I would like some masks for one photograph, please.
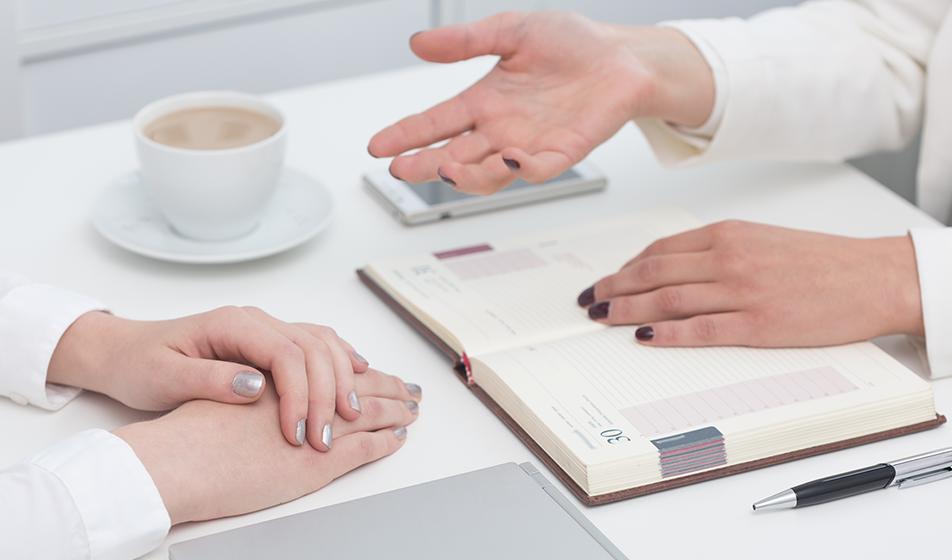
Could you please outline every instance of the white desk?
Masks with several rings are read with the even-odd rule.
[[[138,318],[166,318],[231,303],[257,305],[282,318],[332,324],[377,366],[424,386],[421,420],[411,427],[407,445],[397,455],[348,475],[319,492],[283,506],[246,516],[174,528],[169,543],[508,461],[535,459],[458,381],[443,358],[365,289],[354,276],[354,268],[387,254],[422,252],[530,232],[661,204],[682,205],[708,221],[734,217],[861,236],[899,234],[909,227],[934,224],[929,218],[865,176],[844,165],[728,164],[674,171],[661,169],[632,125],[594,153],[590,159],[610,176],[608,192],[415,228],[399,226],[360,186],[361,173],[385,165],[367,156],[366,141],[381,126],[454,93],[483,72],[486,60],[447,68],[417,68],[280,93],[273,97],[291,120],[289,164],[322,179],[334,192],[338,205],[334,225],[317,239],[284,255],[248,264],[208,267],[165,264],[132,255],[100,239],[89,224],[90,206],[107,181],[136,166],[128,122],[124,121],[0,146],[0,266],[109,301],[116,313]],[[601,507],[583,510],[629,557],[753,557],[767,551],[772,558],[895,557],[942,550],[952,508],[952,481],[910,490],[878,492],[812,509],[757,515],[749,510],[753,500],[811,478],[952,444],[951,427]],[[0,465],[8,464],[79,429],[116,426],[145,416],[88,393],[55,414],[0,401]],[[939,411],[952,413],[952,382],[935,384]],[[914,354],[902,339],[889,341],[895,355],[918,367]],[[149,558],[166,558],[165,545]]]

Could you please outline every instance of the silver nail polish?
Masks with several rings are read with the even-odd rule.
[[[407,427],[400,427],[396,428],[392,431],[398,440],[402,440],[406,439],[407,435]]]
[[[356,359],[360,362],[365,365],[369,365],[369,361],[366,358],[356,351],[354,351],[353,354]]]
[[[348,395],[348,401],[349,405],[353,410],[357,412],[361,412],[361,407],[359,399],[355,391],[351,391]]]
[[[412,396],[419,399],[422,395],[422,389],[420,385],[412,383],[406,383],[405,385],[407,390],[410,394]]]
[[[332,431],[332,427],[329,423],[324,425],[322,432],[322,436],[321,440],[324,445],[329,449],[331,448],[333,439]]]
[[[260,393],[264,385],[264,377],[260,372],[246,371],[242,371],[235,375],[232,382],[232,389],[234,393],[240,396],[248,398],[254,398]]]
[[[295,438],[299,446],[304,444],[306,435],[306,423],[305,419],[300,419],[296,425]]]
[[[417,402],[412,400],[410,401],[405,401],[405,404],[409,411],[413,414],[417,414],[419,409],[419,406]]]

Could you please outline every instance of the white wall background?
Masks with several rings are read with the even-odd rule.
[[[225,88],[264,92],[414,64],[415,60],[407,47],[407,38],[414,32],[435,25],[476,19],[506,9],[561,9],[578,11],[598,19],[623,23],[650,23],[666,19],[749,15],[770,7],[797,4],[797,0],[251,0],[0,0],[0,140],[128,117],[148,101],[169,94],[196,89]],[[912,148],[896,156],[864,158],[858,166],[911,198],[916,150]]]

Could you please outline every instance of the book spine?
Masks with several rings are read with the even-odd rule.
[[[472,372],[472,368],[471,363],[466,353],[464,351],[461,355],[461,361],[464,368],[466,378],[466,382],[467,386],[471,386],[475,385],[475,383]]]

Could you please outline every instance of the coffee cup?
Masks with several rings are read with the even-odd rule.
[[[142,182],[148,196],[176,232],[183,236],[202,241],[219,241],[241,237],[255,228],[276,188],[283,168],[287,131],[284,117],[276,107],[256,96],[232,91],[205,91],[177,95],[158,100],[142,108],[132,119]]]

